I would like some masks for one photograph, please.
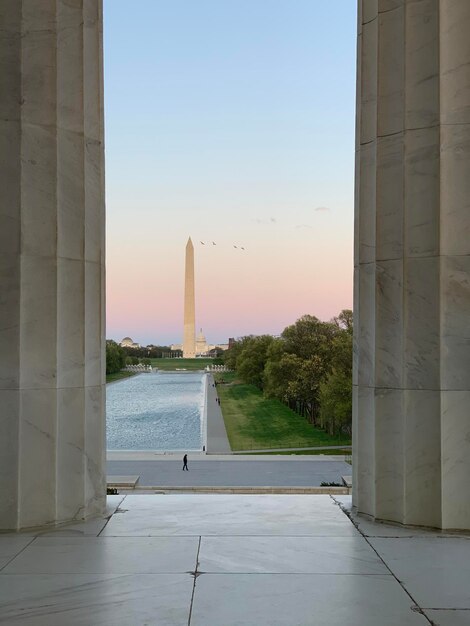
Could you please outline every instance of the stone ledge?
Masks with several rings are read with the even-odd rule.
[[[138,481],[139,481],[140,475],[134,475],[129,476],[123,475],[111,475],[107,477],[107,486],[111,488],[123,488],[134,489]]]

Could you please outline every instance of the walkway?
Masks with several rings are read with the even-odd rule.
[[[286,487],[320,486],[321,482],[336,482],[342,484],[341,476],[351,474],[351,466],[343,461],[312,458],[299,460],[282,457],[282,461],[269,456],[254,460],[248,456],[243,457],[243,461],[239,458],[225,457],[214,459],[201,457],[205,460],[196,460],[189,454],[189,472],[183,472],[181,459],[145,461],[136,460],[116,461],[107,460],[107,474],[123,476],[140,475],[139,486],[150,486],[154,487],[165,486],[244,487],[263,486]]]
[[[208,454],[231,454],[231,449],[230,444],[228,439],[222,414],[220,407],[217,402],[216,388],[213,387],[214,380],[212,375],[208,373],[207,407],[206,405],[207,433],[207,439],[206,450]]]
[[[470,623],[470,597],[468,592],[470,545],[468,538],[362,522],[358,529],[330,496],[129,495],[109,497],[110,517],[65,527],[51,532],[0,536],[0,624],[24,626],[140,626],[145,624],[163,626],[393,626],[464,626]],[[350,507],[350,497],[339,499],[345,508]]]

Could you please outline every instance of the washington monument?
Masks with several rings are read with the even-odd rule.
[[[196,356],[195,351],[195,298],[194,275],[194,250],[191,238],[189,238],[186,246],[185,261],[185,282],[184,305],[184,325],[183,348],[183,357],[188,358],[193,358]]]

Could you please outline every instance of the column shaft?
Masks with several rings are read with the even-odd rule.
[[[2,64],[0,91],[0,188],[0,283],[0,401],[1,411],[0,454],[0,482],[7,501],[0,514],[0,528],[15,529],[87,517],[103,509],[105,499],[104,430],[104,229],[102,66],[102,0],[40,0],[6,0],[0,9],[0,56]]]
[[[358,111],[356,183],[355,310],[356,319],[354,361],[354,459],[356,484],[353,502],[359,511],[377,518],[408,524],[470,529],[470,507],[465,496],[465,484],[470,474],[470,421],[467,416],[470,399],[470,85],[470,45],[467,35],[470,24],[470,4],[465,0],[363,0],[359,2],[358,57]]]

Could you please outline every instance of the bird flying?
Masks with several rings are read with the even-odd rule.
[[[206,244],[202,241],[199,242],[203,245],[204,245]]]
[[[233,245],[234,248],[237,249],[237,246]]]
[[[211,243],[215,246],[217,244],[214,242]]]

